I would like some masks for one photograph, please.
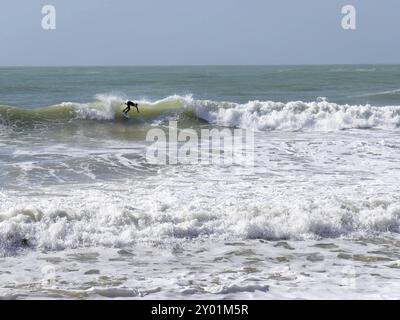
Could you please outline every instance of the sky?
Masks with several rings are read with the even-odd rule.
[[[394,0],[177,0],[0,0],[0,66],[139,65],[234,65],[319,64],[400,64],[400,21],[398,17],[400,10],[400,1]],[[343,16],[341,10],[344,5],[352,5],[356,8],[357,30],[344,30],[341,23]],[[56,8],[56,30],[45,31],[42,27],[42,7],[49,4]]]

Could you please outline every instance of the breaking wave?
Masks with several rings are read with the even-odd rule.
[[[187,116],[195,122],[199,120],[205,121],[211,124],[229,127],[236,127],[261,131],[277,130],[286,131],[310,130],[321,131],[333,131],[349,129],[375,129],[396,130],[400,124],[400,106],[391,106],[377,107],[369,105],[341,105],[321,99],[312,102],[294,101],[286,103],[270,101],[252,101],[242,104],[231,102],[204,100],[197,100],[190,96],[175,96],[152,102],[143,100],[139,101],[140,113],[132,112],[128,124],[137,124],[134,119],[140,119],[155,122],[172,116],[179,120],[182,115]],[[95,102],[81,103],[66,102],[58,105],[37,109],[26,109],[7,106],[0,106],[0,126],[14,126],[39,123],[46,123],[72,122],[76,120],[103,121],[126,121],[122,115],[124,101],[121,97],[106,95],[98,95]]]
[[[11,254],[19,249],[36,247],[53,250],[61,250],[66,248],[89,247],[93,246],[122,247],[138,243],[146,243],[169,244],[190,239],[200,239],[204,238],[224,240],[228,239],[235,240],[257,239],[272,240],[298,240],[331,238],[355,236],[362,237],[388,233],[400,234],[400,205],[395,199],[381,199],[377,198],[363,201],[344,199],[319,199],[288,202],[281,198],[267,205],[261,201],[243,201],[241,205],[214,208],[208,207],[201,207],[199,203],[173,205],[166,200],[150,198],[142,200],[142,208],[138,209],[138,205],[114,203],[103,194],[90,194],[91,201],[87,201],[88,194],[84,194],[81,199],[74,197],[74,203],[65,199],[58,203],[53,199],[43,199],[41,203],[36,205],[16,204],[0,212],[0,254]]]

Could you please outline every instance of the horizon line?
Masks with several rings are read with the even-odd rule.
[[[113,65],[114,64],[106,65],[86,65],[82,64],[72,65],[74,64],[68,65],[69,64],[63,65],[0,65],[0,68],[65,68],[69,67],[73,68],[84,67],[144,67],[259,67],[290,66],[353,66],[381,66],[400,65],[400,63],[329,63],[325,64],[315,63],[294,64],[288,63],[290,64],[152,64],[154,65],[149,64],[135,65],[136,64],[128,65],[119,64]]]

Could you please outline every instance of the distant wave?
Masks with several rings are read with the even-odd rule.
[[[397,130],[400,125],[400,106],[392,106],[376,107],[368,105],[341,105],[321,99],[312,102],[294,101],[286,103],[270,101],[252,101],[242,104],[230,102],[203,100],[197,100],[190,96],[179,96],[175,95],[153,102],[139,101],[141,114],[132,113],[133,120],[137,118],[155,122],[172,116],[179,120],[181,116],[189,116],[194,122],[200,120],[219,126],[243,128],[259,131],[279,130],[286,131],[311,130],[320,131],[334,131],[348,129],[376,129]],[[5,106],[0,106],[0,125],[7,126],[14,126],[36,123],[70,122],[76,120],[103,121],[122,121],[123,98],[110,95],[98,95],[95,102],[85,103],[76,103],[68,102],[46,108],[30,110]],[[398,90],[391,92],[396,95]]]
[[[376,70],[376,68],[358,68],[354,71],[359,72],[375,72]]]
[[[367,68],[359,68],[353,69],[355,68],[337,67],[339,68],[335,68],[329,69],[329,72],[375,72],[377,69],[375,67]]]
[[[389,98],[394,98],[399,99],[400,97],[400,89],[394,89],[396,90],[391,90],[375,92],[365,94],[354,96],[355,97],[370,97]]]

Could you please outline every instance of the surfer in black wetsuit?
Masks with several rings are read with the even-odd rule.
[[[130,111],[131,107],[135,107],[136,108],[138,113],[139,113],[139,111],[138,104],[131,101],[127,101],[125,104],[128,106],[123,110],[123,114],[124,113],[126,117],[129,111]]]

